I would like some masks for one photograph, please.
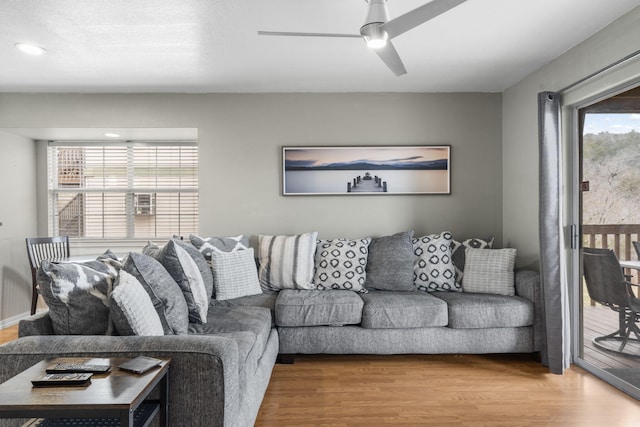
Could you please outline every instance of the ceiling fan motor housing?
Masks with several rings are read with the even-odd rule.
[[[369,9],[364,23],[360,30],[361,35],[364,37],[367,44],[373,47],[375,47],[370,44],[376,41],[381,41],[383,46],[388,38],[388,34],[386,32],[381,26],[389,20],[389,15],[386,0],[369,0]]]

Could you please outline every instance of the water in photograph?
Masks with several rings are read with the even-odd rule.
[[[367,171],[361,170],[318,170],[314,171],[285,171],[286,194],[324,194],[347,193],[347,184],[359,176],[363,177]],[[378,176],[387,183],[389,193],[449,193],[448,171],[444,170],[374,170],[370,172],[371,176]]]

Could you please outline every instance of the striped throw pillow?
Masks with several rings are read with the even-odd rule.
[[[263,289],[271,290],[292,289],[314,289],[313,281],[314,265],[314,259],[316,247],[317,231],[303,234],[291,236],[277,235],[259,235],[259,280]]]

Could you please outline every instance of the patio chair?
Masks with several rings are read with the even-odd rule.
[[[619,329],[610,334],[594,338],[593,342],[595,346],[603,350],[631,356],[640,357],[640,353],[634,354],[623,351],[629,341],[640,343],[640,329],[637,324],[640,319],[640,300],[633,295],[632,288],[633,284],[626,280],[617,257],[611,249],[583,248],[583,271],[589,297],[593,300],[618,312],[619,318]],[[617,350],[611,348],[611,343],[616,343],[620,343]]]
[[[49,260],[61,260],[70,256],[69,243],[68,236],[57,236],[54,237],[26,238],[26,242],[27,252],[30,264],[32,276],[32,293],[31,314],[35,315],[39,291],[37,283],[37,272],[41,262],[46,259]]]

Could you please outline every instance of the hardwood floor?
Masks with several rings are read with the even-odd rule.
[[[297,356],[295,365],[276,365],[255,426],[331,426],[335,427],[392,425],[417,426],[513,427],[518,426],[595,426],[638,426],[640,415],[640,403],[577,367],[573,367],[561,376],[548,373],[547,369],[527,355],[457,355],[325,356]]]
[[[516,427],[520,426],[617,427],[637,426],[640,418],[640,403],[573,365],[564,375],[554,375],[528,355],[449,355],[337,356],[321,355],[317,356],[297,356],[294,365],[276,365],[256,423],[257,427],[293,426],[356,427],[391,425],[409,426]],[[17,325],[0,331],[0,344],[17,338]]]

